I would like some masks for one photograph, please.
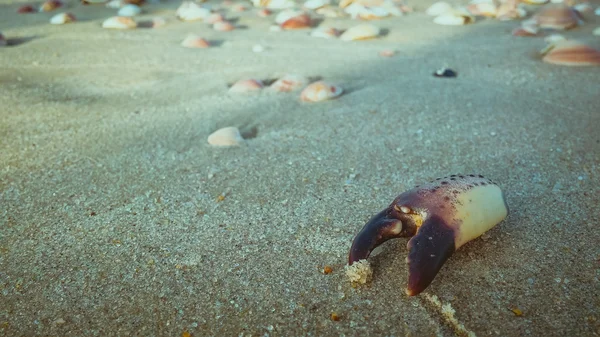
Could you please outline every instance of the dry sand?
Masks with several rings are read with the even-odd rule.
[[[0,5],[0,29],[15,45],[0,50],[0,336],[177,336],[186,331],[196,336],[434,336],[452,336],[456,331],[447,315],[454,309],[454,319],[479,336],[595,336],[600,334],[599,204],[600,200],[600,123],[599,68],[573,68],[547,65],[532,56],[545,45],[542,38],[515,38],[509,33],[518,23],[487,20],[463,27],[439,27],[422,13],[429,1],[414,3],[417,14],[375,22],[390,33],[382,39],[352,43],[312,38],[305,31],[269,33],[270,20],[255,17],[253,12],[234,14],[247,29],[226,33],[213,32],[204,23],[183,23],[173,19],[177,1],[145,6],[145,18],[161,15],[170,20],[165,28],[112,31],[99,28],[103,19],[117,12],[100,6],[70,6],[80,22],[63,26],[48,25],[52,13],[15,15],[18,3],[3,1]],[[404,294],[407,276],[405,239],[385,243],[382,253],[369,259],[374,269],[373,281],[366,288],[352,289],[343,272],[351,240],[366,221],[404,190],[422,181],[454,173],[483,173],[505,189],[512,214],[489,233],[489,239],[477,239],[456,252],[423,295],[409,298]],[[322,77],[347,89],[338,100],[312,104],[300,102],[297,94],[228,95],[227,84],[244,77],[271,78],[290,72]],[[224,126],[238,126],[249,141],[240,148],[210,148],[205,137]],[[592,15],[583,26],[565,34],[600,48],[600,42],[591,33],[600,20]],[[178,45],[189,32],[223,43],[208,50],[189,50]],[[456,79],[433,78],[432,71],[448,65],[460,74]],[[400,52],[392,58],[380,58],[379,51],[393,48]],[[348,28],[354,21],[327,19],[326,23]],[[263,53],[251,52],[256,43],[269,48]],[[331,275],[320,272],[325,265],[333,267]],[[334,311],[340,321],[330,320]]]

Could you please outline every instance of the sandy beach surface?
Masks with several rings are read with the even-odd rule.
[[[100,23],[117,11],[103,6],[83,6],[72,2],[66,7],[79,21],[59,27],[48,23],[53,13],[15,14],[22,2],[0,2],[0,30],[10,42],[0,49],[0,336],[356,336],[596,336],[600,334],[600,131],[600,67],[565,67],[543,63],[537,54],[545,46],[544,37],[515,37],[510,34],[519,22],[482,19],[471,25],[452,27],[437,25],[423,11],[434,1],[409,2],[415,13],[372,22],[388,34],[375,40],[348,42],[310,37],[307,30],[270,32],[274,17],[259,18],[254,8],[242,13],[223,11],[242,28],[229,32],[216,32],[203,22],[180,22],[174,16],[180,1],[144,5],[139,21],[162,15],[168,22],[162,29],[103,30]],[[406,239],[389,241],[370,261],[374,271],[372,282],[354,289],[343,273],[352,239],[370,217],[388,205],[395,196],[417,184],[454,173],[477,173],[493,179],[504,189],[510,209],[508,218],[485,235],[460,248],[446,263],[431,285],[419,296],[407,297]],[[321,78],[345,88],[342,97],[321,103],[300,102],[299,93],[228,94],[227,85],[242,78],[273,79],[289,73]],[[206,143],[209,133],[226,126],[239,127],[247,142],[237,148],[215,148]],[[562,34],[600,48],[600,40],[591,32],[600,25],[600,17],[590,14],[583,25]],[[184,49],[179,43],[191,32],[217,43],[210,49]],[[457,78],[435,78],[431,73],[444,65],[458,72]],[[357,24],[355,20],[326,18],[323,23],[344,29]],[[380,50],[397,50],[394,57],[380,57]],[[257,43],[266,49],[258,54],[252,50]]]

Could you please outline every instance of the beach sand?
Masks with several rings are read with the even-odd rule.
[[[519,23],[481,20],[472,25],[453,27],[435,25],[422,11],[434,1],[412,2],[415,14],[372,22],[389,32],[377,40],[350,42],[312,38],[307,31],[269,32],[273,18],[258,18],[253,11],[227,14],[247,29],[217,33],[201,22],[179,22],[173,15],[180,2],[145,5],[141,20],[163,15],[168,20],[165,28],[122,31],[101,29],[101,22],[117,11],[100,6],[69,5],[79,21],[62,27],[47,24],[53,13],[16,15],[17,1],[0,3],[0,30],[13,45],[0,49],[0,336],[180,336],[188,332],[195,336],[445,336],[475,334],[479,336],[595,336],[600,334],[599,224],[600,182],[600,67],[564,67],[542,63],[536,53],[546,45],[542,37],[518,38],[509,34]],[[477,173],[495,180],[505,191],[511,215],[486,235],[463,246],[446,263],[433,282],[420,296],[407,297],[406,239],[393,240],[383,245],[381,253],[370,258],[374,279],[364,287],[353,288],[343,272],[352,239],[370,217],[388,205],[395,196],[417,184],[454,173]],[[339,99],[318,103],[300,102],[298,93],[229,94],[226,85],[243,78],[272,79],[287,73],[319,76],[346,89]],[[238,148],[213,148],[205,142],[210,133],[227,125],[239,127],[247,141]],[[600,24],[600,17],[590,15],[583,26],[563,34],[600,47],[591,31]],[[186,49],[179,45],[189,32],[220,43],[210,49]],[[444,65],[458,72],[458,78],[434,78],[431,73]],[[325,19],[325,23],[344,29],[358,23],[349,19]],[[399,51],[393,58],[378,56],[386,48]],[[257,43],[267,49],[260,54],[251,50]]]

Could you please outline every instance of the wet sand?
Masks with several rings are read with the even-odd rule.
[[[164,28],[114,31],[99,28],[102,21],[116,11],[102,7],[69,7],[81,21],[65,26],[48,25],[52,13],[16,15],[17,2],[0,3],[0,30],[14,45],[0,49],[0,336],[177,336],[187,331],[194,336],[376,336],[380,335],[453,336],[457,330],[437,304],[451,305],[459,325],[479,336],[592,336],[600,334],[599,249],[600,121],[598,87],[600,68],[572,68],[543,64],[534,54],[546,45],[542,38],[516,38],[509,33],[518,23],[486,20],[462,27],[437,26],[423,13],[425,1],[410,16],[374,22],[390,32],[379,40],[351,42],[311,38],[307,31],[269,32],[272,19],[257,18],[253,11],[231,15],[248,28],[220,34],[201,22],[183,23],[173,18],[179,1],[146,6],[142,19],[160,15],[169,20]],[[456,252],[421,296],[406,297],[406,240],[390,241],[371,261],[375,274],[369,286],[354,289],[343,274],[351,239],[371,216],[389,204],[396,195],[418,183],[456,173],[484,174],[503,187],[512,213],[483,239],[474,240]],[[345,94],[336,100],[313,104],[300,102],[298,93],[227,94],[227,84],[246,77],[270,79],[287,73],[320,76],[345,88]],[[224,126],[238,126],[247,139],[245,146],[224,149],[210,147],[205,140],[210,133]],[[600,47],[591,31],[600,24],[600,17],[587,16],[585,25],[564,34]],[[189,50],[178,45],[191,32],[222,43],[208,50]],[[445,65],[459,72],[457,79],[436,79],[431,73]],[[348,19],[328,19],[324,22],[344,29],[357,23]],[[384,49],[397,49],[398,55],[386,59],[377,54]],[[257,43],[267,48],[262,54],[251,51]],[[334,269],[330,275],[321,273],[325,265]]]

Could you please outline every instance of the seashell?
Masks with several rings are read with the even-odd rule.
[[[545,56],[541,59],[547,63],[559,65],[572,66],[600,66],[600,50],[591,47],[577,41],[562,40],[564,41],[557,41],[552,43],[541,52]]]
[[[137,5],[138,6],[142,6],[145,2],[147,0],[123,0],[124,4],[124,5],[129,4]],[[148,0],[151,1],[158,1],[156,0]]]
[[[229,22],[227,21],[218,21],[213,24],[213,29],[217,31],[228,32],[226,31],[231,31],[235,29],[235,26]]]
[[[139,6],[132,4],[127,4],[120,9],[117,14],[120,16],[131,17],[138,15],[142,12],[141,8]]]
[[[275,19],[275,21],[281,28],[285,30],[298,29],[310,28],[312,23],[310,16],[306,13],[301,11],[291,11],[287,10],[279,13]]]
[[[426,10],[426,14],[430,16],[438,16],[451,11],[453,10],[452,6],[449,3],[445,2],[437,2],[433,4]]]
[[[453,10],[453,11],[442,14],[434,18],[433,22],[437,24],[453,26],[462,25],[473,23],[475,19],[469,12],[461,10]]]
[[[8,41],[7,40],[1,32],[0,33],[0,47],[6,46],[8,45]]]
[[[596,27],[593,31],[592,34],[596,36],[600,36],[600,27]]]
[[[433,73],[434,77],[451,78],[457,77],[457,73],[453,70],[448,68],[442,68]]]
[[[31,5],[23,5],[18,8],[17,13],[23,14],[26,13],[32,13],[36,12],[35,8]]]
[[[396,53],[396,51],[394,50],[383,50],[379,52],[379,55],[383,57],[393,57]]]
[[[247,7],[243,4],[236,4],[232,6],[232,11],[237,12],[243,12],[247,10]]]
[[[380,33],[380,29],[376,26],[369,24],[361,24],[350,28],[343,33],[340,37],[341,41],[346,41],[363,40],[370,39],[378,37]]]
[[[256,7],[265,7],[271,9],[287,9],[292,8],[296,6],[296,3],[292,0],[252,0],[253,5]]]
[[[214,132],[208,136],[207,141],[210,145],[215,146],[227,147],[234,146],[238,146],[242,144],[244,140],[240,133],[239,129],[236,127],[226,127],[218,130]]]
[[[39,10],[39,12],[45,12],[52,11],[58,8],[63,6],[63,2],[59,0],[46,0],[41,6]]]
[[[307,0],[303,5],[304,8],[311,10],[315,10],[321,8],[330,4],[330,0]]]
[[[161,17],[153,17],[151,21],[151,27],[154,28],[158,28],[166,26],[167,21],[166,20],[165,18]]]
[[[262,89],[264,85],[263,85],[262,81],[254,79],[243,79],[245,80],[240,80],[236,82],[229,88],[229,92],[232,93],[243,93],[254,92],[258,91]]]
[[[539,27],[560,30],[566,30],[575,27],[581,23],[578,13],[570,7],[563,4],[551,4],[543,7],[534,17]]]
[[[321,8],[320,8],[315,11],[316,13],[325,17],[332,18],[336,18],[343,17],[344,13],[338,8],[328,7],[323,7]]]
[[[544,39],[545,42],[551,44],[555,42],[562,41],[566,40],[566,39],[563,35],[557,34],[553,34],[551,35],[550,35]]]
[[[580,4],[575,4],[572,8],[581,15],[593,14],[594,12],[594,8],[588,3],[578,3]]]
[[[533,25],[520,25],[522,26],[516,28],[512,31],[512,35],[515,36],[528,37],[537,36],[539,32],[539,28],[537,26]]]
[[[190,1],[184,1],[178,8],[176,12],[176,16],[181,20],[186,21],[195,21],[202,20],[208,17],[211,13],[209,9],[202,7],[195,3]]]
[[[225,19],[222,14],[216,13],[212,13],[204,19],[204,23],[205,22],[209,24],[214,24],[218,22],[225,21]]]
[[[534,5],[540,5],[545,4],[549,2],[548,0],[522,0],[523,3]]]
[[[527,15],[527,11],[521,6],[519,6],[519,0],[509,0],[506,2],[501,4],[497,9],[496,18],[502,21],[518,19],[525,17]]]
[[[182,41],[181,46],[188,48],[206,48],[210,47],[210,43],[206,40],[194,34],[190,34]]]
[[[70,13],[61,13],[54,16],[50,19],[50,23],[55,25],[59,25],[69,23],[76,21],[76,19],[74,15]]]
[[[329,27],[323,26],[316,29],[311,32],[311,36],[314,37],[324,38],[328,39],[337,38],[341,33],[340,31],[332,27]]]
[[[104,28],[113,29],[132,29],[137,27],[137,25],[135,21],[129,17],[124,17],[116,16],[107,19],[102,23],[102,27]]]
[[[266,9],[262,9],[257,12],[257,15],[260,17],[267,17],[273,13],[268,9],[264,8]]]
[[[340,96],[343,92],[343,88],[322,81],[318,81],[309,85],[301,92],[300,96],[302,101],[313,102],[319,102],[335,98]]]
[[[123,7],[125,4],[123,0],[112,0],[107,3],[106,2],[106,7],[109,8],[117,9]]]
[[[293,74],[289,74],[282,77],[276,81],[272,85],[271,83],[270,89],[280,92],[290,92],[302,89],[308,83],[308,79],[304,76]]]
[[[598,7],[594,12],[595,15],[600,16],[600,7]]]
[[[381,7],[367,7],[363,5],[357,3],[353,3],[345,8],[344,11],[348,14],[354,19],[370,20],[379,19],[389,16],[391,14],[387,10]]]
[[[469,4],[466,8],[472,15],[478,16],[491,17],[495,17],[497,13],[497,8],[495,4],[494,3],[484,2],[479,2],[477,3],[473,3]]]

